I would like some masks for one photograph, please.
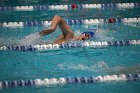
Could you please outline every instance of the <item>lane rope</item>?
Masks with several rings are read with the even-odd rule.
[[[112,75],[98,76],[94,77],[96,76],[84,77],[71,77],[63,78],[65,77],[57,78],[52,78],[48,79],[48,78],[41,79],[37,79],[33,80],[32,79],[26,80],[21,80],[5,81],[1,81],[0,84],[0,89],[14,88],[17,87],[23,87],[27,86],[25,87],[38,86],[46,86],[60,84],[62,85],[67,84],[72,84],[87,83],[94,83],[101,82],[116,81],[136,81],[140,80],[140,73],[135,73],[137,74],[126,74]]]
[[[78,9],[84,9],[88,8],[93,9],[115,9],[119,8],[117,9],[124,8],[138,8],[140,5],[140,3],[109,3],[107,4],[78,4],[64,5],[42,5],[28,6],[2,6],[0,7],[0,11],[29,11],[44,10],[69,10],[77,8]]]
[[[66,23],[69,25],[83,25],[88,24],[86,25],[91,24],[108,23],[129,23],[136,22],[140,22],[140,18],[110,18],[106,19],[91,19],[77,20],[66,20]],[[42,26],[47,26],[51,24],[51,21],[38,21],[34,20],[36,21],[32,21],[20,22],[4,22],[0,23],[0,27],[27,27]]]
[[[119,41],[107,41],[99,42],[89,41],[81,42],[83,41],[79,42],[81,41],[77,42],[73,42],[64,44],[49,44],[45,45],[47,44],[39,45],[32,45],[16,46],[4,46],[0,47],[0,50],[6,50],[21,51],[39,51],[52,50],[56,50],[68,48],[75,48],[82,47],[86,47],[93,48],[91,47],[96,48],[104,47],[113,46],[111,47],[116,46],[123,46],[136,45],[140,45],[140,40],[123,40]]]

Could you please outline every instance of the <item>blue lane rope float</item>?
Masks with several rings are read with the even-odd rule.
[[[140,22],[140,18],[110,18],[108,19],[91,19],[77,20],[66,20],[66,23],[69,25],[81,25],[92,24],[107,23],[129,23],[136,22]],[[51,21],[28,21],[26,22],[4,22],[0,23],[0,27],[27,27],[42,26],[47,26],[51,24]]]
[[[49,78],[51,79],[46,78],[42,79],[38,79],[32,80],[33,79],[25,80],[21,80],[5,81],[1,81],[0,84],[0,89],[14,88],[17,87],[24,87],[39,86],[47,86],[51,85],[64,84],[62,85],[67,84],[75,84],[84,83],[82,84],[87,83],[94,83],[101,82],[116,81],[139,81],[140,79],[140,73],[136,73],[134,74],[126,74],[112,75],[98,76],[94,77],[96,76],[84,77],[71,77],[63,78],[65,77],[57,78]]]
[[[51,50],[55,50],[69,48],[85,47],[89,47],[90,49],[90,47],[97,48],[111,46],[123,46],[136,45],[140,45],[140,40],[123,40],[119,41],[108,41],[98,42],[90,41],[86,42],[88,41],[82,42],[74,42],[63,44],[49,44],[45,45],[47,44],[39,45],[33,45],[17,46],[4,46],[0,47],[0,50],[7,50],[22,51],[40,51]]]
[[[111,9],[109,8],[113,9],[120,8],[118,9],[123,8],[136,8],[140,6],[140,3],[109,3],[107,4],[79,4],[65,5],[42,5],[28,6],[6,6],[0,7],[0,11],[28,11],[43,10],[69,10],[77,8],[78,9],[82,9],[89,8],[93,9],[91,8],[96,9]]]

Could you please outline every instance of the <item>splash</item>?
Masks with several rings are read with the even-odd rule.
[[[41,44],[42,43],[41,36],[37,33],[33,33],[27,36],[21,40],[20,40],[18,45],[30,45]]]
[[[58,64],[58,66],[56,66],[60,69],[68,69],[79,70],[83,70],[95,72],[103,72],[108,70],[109,68],[109,66],[103,61],[99,61],[101,62],[98,62],[94,64],[89,66],[84,64],[76,64],[78,65],[72,64],[65,64],[67,63]]]
[[[19,39],[12,37],[0,37],[0,46],[4,46],[17,45],[19,41]]]
[[[89,65],[91,66],[84,64],[79,63],[81,64],[68,63],[70,64],[62,63],[57,65],[58,70],[59,69],[63,69],[64,71],[64,69],[75,70],[88,71],[98,73],[114,74],[126,74],[135,73],[139,73],[140,71],[140,64],[138,64],[131,66],[119,66],[113,67],[109,66],[106,62],[102,61],[99,61],[94,64]]]
[[[114,40],[114,37],[110,36],[108,36],[108,32],[104,30],[100,29],[98,29],[95,33],[97,39],[105,41],[112,40]]]
[[[104,62],[104,61],[100,61],[98,62],[93,65],[91,65],[89,70],[91,71],[98,72],[105,72],[110,68],[107,63]]]
[[[58,67],[60,69],[67,69],[80,70],[88,70],[88,66],[86,66],[83,64],[76,64],[78,65],[73,64],[69,64],[69,65],[65,63],[61,63],[63,64],[58,64],[57,68]]]

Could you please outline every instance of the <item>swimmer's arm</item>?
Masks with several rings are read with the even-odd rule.
[[[44,30],[40,32],[39,31],[39,35],[43,36],[46,35],[50,34],[56,30],[52,28],[49,29]]]

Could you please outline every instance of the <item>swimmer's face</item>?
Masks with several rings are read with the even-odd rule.
[[[84,33],[79,36],[79,40],[85,40],[89,39],[90,35],[88,33]]]

